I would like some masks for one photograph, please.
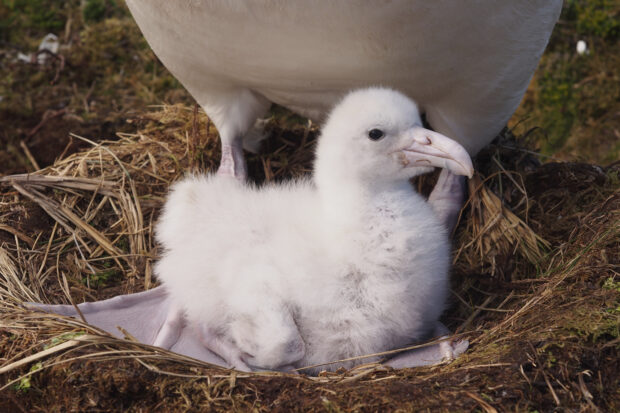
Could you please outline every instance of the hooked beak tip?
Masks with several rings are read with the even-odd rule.
[[[457,142],[439,133],[420,127],[416,127],[410,131],[413,135],[413,143],[408,147],[404,149],[401,158],[407,161],[402,163],[405,167],[410,166],[435,166],[445,168],[459,175],[464,175],[470,178],[473,176],[474,171],[471,159],[465,148]]]

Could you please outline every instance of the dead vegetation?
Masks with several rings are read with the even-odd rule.
[[[188,171],[212,171],[219,156],[216,132],[202,112],[180,105],[163,107],[134,121],[138,133],[120,133],[117,141],[96,143],[75,135],[89,147],[33,174],[0,177],[0,411],[96,410],[161,410],[350,411],[409,410],[484,411],[567,410],[612,411],[620,409],[619,381],[620,313],[620,192],[618,164],[605,168],[582,164],[539,164],[524,150],[517,148],[508,133],[479,158],[477,168],[482,174],[469,184],[473,195],[457,229],[452,305],[444,318],[449,327],[471,340],[471,349],[452,364],[420,369],[392,370],[375,364],[313,377],[269,373],[249,374],[230,371],[132,341],[131,335],[120,341],[80,321],[26,310],[20,304],[25,301],[79,303],[147,289],[155,284],[151,269],[158,252],[153,240],[153,226],[170,183]],[[310,171],[316,127],[282,120],[268,124],[271,135],[263,155],[249,155],[249,171],[256,181],[290,178]]]
[[[157,59],[145,41],[122,0],[66,0],[62,2],[50,0],[2,0],[0,4],[0,130],[0,164],[2,173],[31,172],[50,165],[58,158],[88,147],[88,143],[71,137],[71,132],[96,141],[116,139],[116,132],[130,132],[135,130],[126,120],[143,111],[144,107],[155,102],[191,103],[191,97]],[[57,52],[46,51],[44,56],[37,50],[42,40],[49,32],[57,37],[59,45]],[[38,57],[47,57],[44,61],[38,62]]]
[[[190,102],[189,98],[149,50],[120,1],[35,1],[0,2],[0,159],[2,174],[38,170],[37,164],[52,165],[29,175],[0,177],[0,411],[188,410],[325,411],[441,410],[450,411],[620,411],[619,354],[620,339],[619,218],[619,164],[603,168],[582,164],[541,164],[509,139],[501,140],[478,158],[479,177],[469,183],[473,196],[455,235],[455,261],[452,304],[443,321],[473,342],[469,351],[453,364],[438,367],[395,371],[371,365],[314,378],[276,374],[247,375],[216,368],[138,343],[113,339],[78,320],[59,318],[24,310],[21,301],[76,303],[144,290],[155,283],[150,269],[158,251],[152,240],[152,227],[170,183],[188,171],[212,171],[219,156],[215,130],[195,108],[168,105],[151,114],[139,115],[147,102]],[[606,0],[569,0],[538,72],[513,125],[549,155],[607,162],[618,159],[617,5]],[[262,155],[250,155],[249,172],[256,181],[284,179],[309,172],[316,127],[280,117]],[[45,65],[17,63],[14,56],[36,50],[41,38],[52,31],[61,39],[61,51]],[[575,56],[574,42],[584,38],[592,50],[589,56]]]

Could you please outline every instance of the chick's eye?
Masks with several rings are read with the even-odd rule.
[[[373,129],[368,132],[368,136],[371,140],[375,141],[379,140],[385,136],[385,134],[382,130],[378,129]]]

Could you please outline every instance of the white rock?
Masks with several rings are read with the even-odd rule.
[[[584,40],[579,40],[576,45],[576,50],[579,55],[589,54],[589,50],[587,44]]]

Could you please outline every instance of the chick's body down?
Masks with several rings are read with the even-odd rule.
[[[446,297],[450,259],[448,234],[427,203],[407,182],[374,195],[368,202],[348,209],[346,222],[333,218],[340,205],[323,202],[312,179],[258,188],[222,176],[197,176],[187,178],[174,185],[157,229],[157,239],[166,249],[156,268],[156,273],[173,299],[180,304],[190,322],[206,326],[217,334],[230,335],[231,325],[239,319],[245,319],[253,330],[247,333],[257,337],[255,346],[261,346],[261,329],[269,336],[278,334],[277,326],[271,332],[268,320],[284,312],[290,313],[305,345],[304,357],[293,364],[299,367],[398,348],[428,337],[443,310]]]

